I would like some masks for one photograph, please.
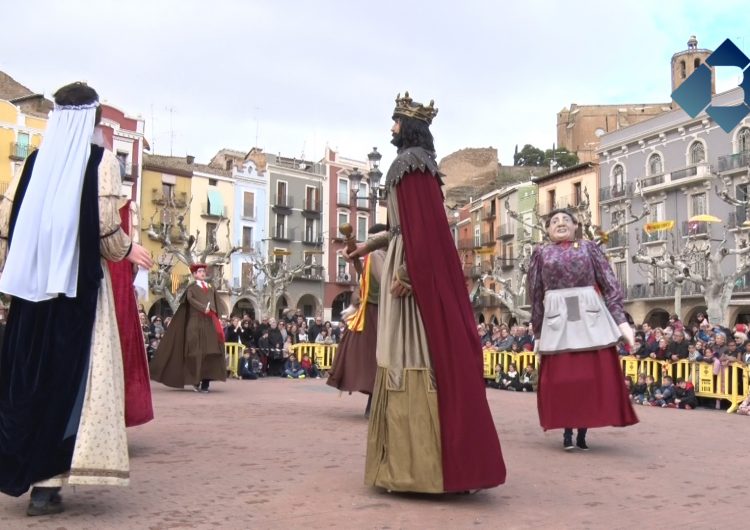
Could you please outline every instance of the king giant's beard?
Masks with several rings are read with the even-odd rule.
[[[391,143],[399,149],[403,148],[403,136],[400,132],[398,133],[393,133]]]

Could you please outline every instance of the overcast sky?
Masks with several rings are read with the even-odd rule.
[[[0,31],[0,69],[35,91],[48,94],[69,81],[86,80],[105,100],[131,114],[145,117],[147,138],[157,154],[193,155],[204,164],[223,147],[245,151],[257,144],[268,152],[319,160],[328,144],[345,156],[364,160],[373,146],[378,146],[386,162],[393,158],[389,129],[395,94],[408,89],[416,101],[428,102],[432,97],[441,111],[432,126],[439,158],[463,147],[497,147],[502,164],[512,164],[513,147],[527,143],[549,149],[556,140],[556,112],[571,104],[669,102],[671,54],[685,49],[689,35],[696,34],[701,47],[714,49],[727,37],[750,55],[750,16],[741,1],[551,1],[499,2],[471,0],[450,1],[268,0],[90,0],[34,0],[33,9],[8,0],[0,0],[0,8],[14,20]],[[719,89],[731,88],[738,72],[719,73]]]

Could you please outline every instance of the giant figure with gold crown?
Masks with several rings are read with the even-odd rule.
[[[486,398],[482,353],[458,255],[443,206],[442,176],[438,170],[433,140],[429,127],[438,111],[433,102],[426,106],[416,102],[407,94],[397,97],[393,115],[392,142],[399,151],[387,174],[385,184],[389,231],[374,236],[344,255],[353,259],[380,248],[387,248],[381,280],[377,345],[377,370],[368,432],[365,483],[390,490],[428,493],[461,492],[498,486],[504,482],[506,473],[499,440]]]

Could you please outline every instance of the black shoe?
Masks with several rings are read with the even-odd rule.
[[[56,503],[52,498],[48,501],[40,503],[37,503],[30,501],[26,511],[27,516],[37,516],[52,515],[60,513],[64,511],[64,508],[61,501],[61,497],[58,495]]]
[[[586,451],[590,450],[586,443],[585,438],[587,431],[584,427],[578,430],[576,441],[576,446],[580,449]]]
[[[572,440],[572,429],[565,429],[563,442],[564,448],[567,452],[575,448],[574,447]]]

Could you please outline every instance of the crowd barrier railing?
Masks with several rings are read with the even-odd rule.
[[[331,369],[337,348],[336,344],[329,345],[310,343],[299,343],[292,346],[291,349],[300,361],[304,355],[308,355],[318,367],[319,370],[326,371]]]
[[[635,383],[639,374],[651,375],[659,385],[663,376],[668,375],[675,380],[682,378],[693,383],[696,396],[729,401],[729,413],[734,412],[750,391],[750,367],[740,362],[734,362],[720,366],[706,363],[683,360],[675,362],[648,358],[640,359],[633,356],[619,357],[623,375],[630,377]],[[529,363],[538,369],[538,356],[532,352],[525,351],[516,353],[485,348],[483,352],[484,362],[484,378],[494,380],[497,375],[496,368],[499,364],[505,372],[513,362],[520,373]]]
[[[675,381],[680,378],[693,383],[696,396],[729,401],[730,405],[727,412],[731,413],[735,411],[750,389],[750,368],[742,363],[734,362],[725,365],[711,364],[704,362],[681,360],[676,362],[646,358],[640,359],[630,356],[620,358],[624,374],[631,377],[632,382],[636,381],[639,374],[651,375],[659,385],[663,376],[670,376]]]
[[[239,378],[239,360],[244,350],[244,345],[240,343],[225,343],[225,353],[227,361],[227,367],[230,377]]]

